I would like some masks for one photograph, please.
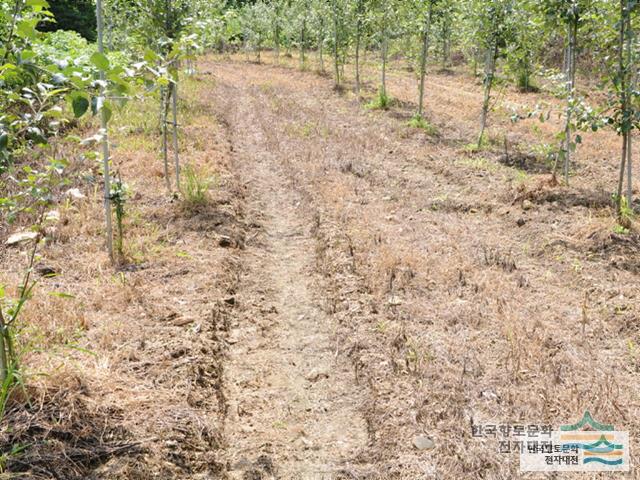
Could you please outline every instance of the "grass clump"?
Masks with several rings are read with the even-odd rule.
[[[375,98],[371,102],[367,104],[367,108],[374,110],[387,110],[391,106],[392,100],[385,92],[381,90]]]
[[[619,197],[615,193],[612,197],[613,201],[618,204],[618,216],[617,214],[618,226],[620,231],[616,231],[616,233],[627,234],[631,231],[635,215],[635,213],[632,206],[629,205],[626,197]]]
[[[460,160],[459,163],[474,170],[489,172],[494,173],[499,169],[498,165],[494,163],[488,159],[481,157],[477,158],[465,158]]]
[[[436,135],[439,133],[436,127],[427,121],[422,115],[416,115],[408,122],[408,126],[412,128],[421,129],[425,131],[429,135]]]
[[[214,182],[213,178],[207,174],[206,170],[197,169],[191,165],[187,165],[182,169],[181,182],[181,191],[184,205],[189,209],[201,207],[209,203],[210,199],[209,190]]]
[[[631,233],[630,229],[619,224],[616,224],[613,229],[613,232],[619,235],[628,235]]]
[[[500,145],[500,139],[495,136],[488,135],[484,135],[480,145],[476,142],[469,143],[464,146],[463,149],[466,153],[477,153],[485,151],[489,151],[493,148]]]

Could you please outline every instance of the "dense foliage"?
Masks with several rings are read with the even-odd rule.
[[[55,31],[59,30],[74,31],[78,33],[87,40],[92,41],[96,41],[96,28],[95,5],[92,0],[49,0],[49,8],[54,17],[55,22],[45,22],[39,28],[44,31]]]

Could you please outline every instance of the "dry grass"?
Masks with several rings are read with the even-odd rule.
[[[222,347],[217,335],[219,317],[228,315],[220,300],[234,289],[235,267],[227,250],[210,241],[232,223],[236,233],[241,231],[233,177],[229,174],[229,146],[224,131],[211,119],[205,85],[197,78],[186,79],[182,111],[185,128],[181,133],[181,158],[196,168],[220,172],[220,182],[210,194],[209,219],[214,215],[223,220],[213,224],[186,214],[164,187],[154,102],[132,105],[115,115],[113,169],[130,185],[130,197],[126,205],[124,262],[114,270],[104,253],[101,203],[97,167],[82,157],[82,152],[63,145],[61,149],[71,161],[72,186],[80,188],[87,198],[66,202],[58,196],[62,221],[42,253],[40,264],[54,269],[59,275],[41,279],[33,299],[28,303],[21,325],[21,344],[28,348],[22,360],[25,380],[32,390],[33,409],[17,395],[10,404],[0,435],[3,450],[22,442],[27,450],[8,460],[8,472],[29,472],[39,479],[57,473],[66,479],[87,478],[88,472],[99,467],[100,478],[175,478],[221,471],[218,455],[222,442],[220,430],[225,407],[222,386]],[[93,412],[95,427],[119,432],[112,438],[98,432],[91,455],[71,450],[84,433],[72,420],[84,410]],[[0,247],[1,283],[16,286],[25,257],[22,249]],[[43,446],[51,433],[44,413],[60,417],[59,427],[69,432],[57,445],[57,458],[50,458]],[[60,372],[79,381],[69,384],[62,398],[59,394]],[[114,442],[134,442],[136,448],[118,449]],[[18,434],[27,422],[41,430]],[[55,292],[69,294],[68,298],[55,297]]]
[[[269,78],[270,88],[256,97],[263,107],[255,109],[285,157],[292,183],[303,192],[318,241],[318,268],[325,276],[327,297],[323,303],[339,324],[337,341],[353,360],[355,380],[366,389],[370,400],[361,408],[369,428],[370,446],[364,450],[352,475],[370,478],[519,478],[517,457],[500,455],[495,442],[471,438],[471,423],[571,423],[588,408],[597,418],[631,432],[632,442],[639,441],[635,349],[638,342],[636,272],[617,258],[633,261],[639,250],[633,236],[624,242],[613,233],[615,222],[605,198],[614,181],[617,138],[606,132],[589,137],[579,154],[581,168],[570,187],[561,187],[535,171],[523,174],[499,162],[500,149],[469,156],[462,147],[473,136],[481,89],[464,75],[431,75],[429,109],[443,137],[435,143],[421,134],[406,136],[404,126],[394,115],[363,111],[351,97],[339,98],[331,91],[331,81],[280,67],[264,66],[258,69],[234,63],[216,67],[225,82],[257,84]],[[319,125],[331,132],[328,138],[280,135],[290,123]],[[389,85],[392,96],[402,99],[413,96],[413,79],[396,70]],[[513,126],[505,119],[493,117],[494,132],[508,131],[528,142],[532,137],[525,122]],[[424,456],[412,449],[411,438],[422,431],[436,440],[436,450]],[[523,104],[540,98],[505,90],[504,99]],[[541,126],[552,136],[553,123]]]
[[[64,418],[73,438],[89,439],[106,456],[64,472],[65,478],[82,478],[100,462],[100,478],[193,478],[222,475],[220,426],[225,415],[221,334],[228,327],[229,309],[219,299],[236,293],[239,263],[234,255],[216,245],[240,247],[245,243],[242,204],[245,187],[233,175],[228,131],[216,118],[211,100],[243,83],[255,104],[253,124],[303,200],[301,208],[316,238],[316,265],[324,277],[320,301],[331,315],[338,353],[352,358],[353,378],[367,399],[359,409],[367,424],[369,444],[343,473],[346,478],[414,479],[419,478],[519,479],[517,457],[499,454],[495,442],[471,438],[471,423],[571,423],[588,408],[599,420],[630,431],[633,445],[640,440],[637,405],[640,333],[637,282],[640,241],[636,233],[618,235],[608,198],[615,180],[618,140],[610,131],[587,136],[579,152],[579,167],[570,187],[560,186],[541,171],[505,161],[500,140],[508,131],[509,143],[528,155],[536,144],[550,143],[558,122],[510,124],[508,110],[556,100],[546,95],[525,95],[510,89],[501,90],[500,104],[510,107],[493,113],[490,132],[496,145],[472,154],[464,148],[474,138],[482,87],[466,73],[429,75],[427,117],[440,133],[437,137],[406,126],[415,96],[415,79],[398,66],[390,74],[389,93],[398,100],[389,112],[368,112],[348,89],[338,97],[327,78],[280,67],[247,65],[225,60],[211,68],[217,76],[190,79],[182,112],[187,115],[181,153],[186,162],[219,173],[220,181],[205,208],[186,211],[165,192],[150,105],[122,113],[113,164],[133,190],[126,225],[126,264],[114,272],[103,253],[101,213],[95,166],[70,149],[76,181],[88,198],[60,206],[64,221],[44,251],[41,262],[61,275],[42,280],[24,318],[24,337],[34,345],[23,362],[43,417],[30,410],[17,394],[0,435],[5,450],[13,439],[7,426],[23,425],[27,419],[43,427],[41,434],[23,437],[44,444],[52,418]],[[2,247],[0,283],[16,285],[25,253]],[[425,433],[437,443],[428,455],[414,451],[412,436]],[[104,438],[77,421],[79,412],[110,433]],[[373,96],[375,72],[370,64],[365,68],[366,95]],[[59,394],[60,374],[69,379],[65,396]],[[46,459],[51,451],[32,449],[34,454]],[[72,293],[73,298],[53,297],[50,292]],[[10,233],[3,223],[0,240]],[[58,453],[70,445],[55,443]]]

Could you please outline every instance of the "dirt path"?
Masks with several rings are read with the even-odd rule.
[[[318,278],[314,272],[315,246],[311,234],[312,220],[301,204],[300,194],[291,183],[282,161],[285,154],[257,113],[266,109],[259,91],[253,86],[244,84],[235,89],[228,88],[228,94],[234,101],[228,117],[236,142],[234,146],[241,177],[248,189],[249,216],[260,225],[259,233],[248,246],[246,269],[239,291],[240,315],[231,335],[230,361],[226,369],[226,384],[228,388],[229,412],[227,437],[230,447],[230,459],[233,473],[244,478],[330,478],[337,470],[344,469],[357,450],[367,443],[364,422],[357,410],[360,402],[358,391],[353,382],[353,372],[346,360],[337,355],[334,335],[336,327],[318,304]]]

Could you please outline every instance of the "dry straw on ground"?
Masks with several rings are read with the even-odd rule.
[[[118,135],[114,166],[132,185],[133,197],[127,222],[127,264],[114,274],[101,250],[100,204],[94,183],[82,183],[87,200],[73,202],[61,212],[65,221],[42,261],[62,275],[43,280],[25,318],[31,337],[48,350],[30,353],[24,361],[32,373],[59,371],[67,378],[66,389],[54,388],[60,376],[33,381],[35,411],[15,398],[4,424],[22,427],[0,432],[5,447],[19,433],[36,444],[58,431],[54,448],[81,453],[94,444],[94,457],[58,466],[77,479],[113,455],[94,474],[99,478],[218,478],[229,468],[225,442],[222,420],[229,418],[227,394],[243,395],[224,386],[225,348],[238,352],[237,326],[255,327],[249,345],[263,344],[265,359],[281,351],[265,331],[276,313],[263,303],[281,279],[272,278],[276,268],[255,269],[261,247],[292,241],[290,236],[267,238],[278,230],[261,211],[244,211],[258,197],[273,203],[297,201],[282,212],[314,246],[305,262],[314,266],[307,281],[315,302],[324,309],[324,331],[331,339],[330,354],[351,362],[339,381],[356,407],[367,438],[332,473],[338,478],[414,479],[419,478],[519,479],[517,456],[499,454],[495,441],[471,437],[471,424],[572,423],[588,408],[598,420],[630,431],[633,444],[639,442],[638,407],[638,235],[614,233],[615,223],[607,198],[614,185],[619,138],[610,131],[586,136],[570,187],[553,181],[535,147],[551,142],[558,124],[554,121],[534,127],[533,119],[511,124],[509,109],[493,112],[490,131],[493,146],[475,153],[465,146],[474,137],[482,87],[466,73],[429,75],[427,109],[438,134],[408,127],[416,79],[399,67],[390,72],[389,93],[399,100],[388,113],[367,111],[347,89],[338,95],[327,78],[281,66],[244,64],[235,60],[209,59],[200,66],[207,74],[190,81],[183,158],[220,176],[208,207],[186,210],[163,191],[160,165],[149,125],[135,123]],[[261,457],[263,445],[256,445],[249,475],[263,479],[289,461],[290,448]],[[544,94],[523,94],[505,88],[500,104],[519,108],[556,100]],[[2,248],[2,282],[15,285],[22,253]],[[276,185],[257,182],[247,172],[273,166],[279,174],[266,177]],[[426,454],[413,446],[416,435],[431,437],[435,447]],[[263,424],[258,406],[245,406],[255,429]],[[274,444],[284,439],[287,429],[268,426]],[[242,138],[244,165],[234,164],[239,134]],[[80,172],[93,171],[73,154],[73,165]],[[31,458],[50,459],[51,450],[33,450]],[[370,87],[377,72],[367,65],[364,76]],[[73,300],[50,296],[50,291],[73,293]],[[71,348],[69,343],[91,350],[91,355]],[[255,276],[242,284],[243,269]],[[64,420],[55,431],[51,426],[52,418]],[[278,254],[269,250],[261,262]],[[505,155],[503,132],[509,132]],[[29,420],[37,429],[23,429]]]

